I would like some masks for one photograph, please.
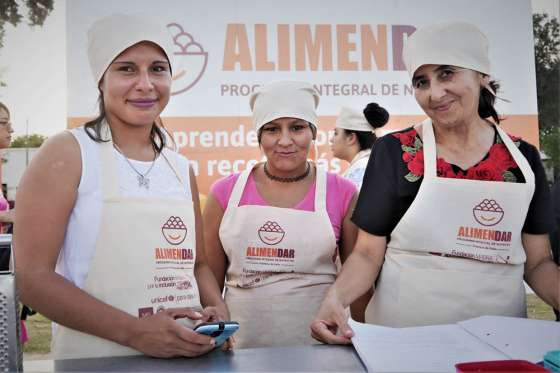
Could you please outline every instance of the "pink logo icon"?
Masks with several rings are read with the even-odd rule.
[[[167,221],[162,227],[162,233],[165,239],[172,245],[178,245],[182,243],[185,239],[187,234],[187,228],[180,217],[176,216],[171,216]]]
[[[502,219],[504,215],[504,211],[496,201],[492,199],[485,199],[473,208],[473,214],[476,221],[480,224],[486,226],[493,226],[499,223]]]
[[[204,49],[201,44],[195,41],[192,35],[184,31],[183,27],[177,23],[171,23],[167,25],[173,36],[173,41],[175,49],[172,58],[172,64],[174,68],[173,75],[173,86],[171,95],[175,95],[183,93],[187,91],[197,84],[203,75],[206,69],[208,61],[208,54]]]
[[[284,237],[285,233],[283,229],[276,222],[272,221],[267,221],[258,231],[259,237],[263,243],[270,245],[275,245],[281,242]]]
[[[189,277],[186,277],[186,278],[177,282],[176,288],[179,290],[188,290],[193,288],[192,282],[191,281]]]

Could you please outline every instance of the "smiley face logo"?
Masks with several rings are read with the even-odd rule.
[[[187,234],[187,228],[180,217],[176,216],[171,216],[162,227],[162,234],[169,244],[174,245],[178,245],[182,243],[185,239]]]
[[[208,61],[208,52],[205,51],[202,45],[195,40],[192,35],[184,31],[183,27],[177,23],[170,23],[167,26],[173,36],[174,51],[173,56],[170,56],[174,69],[172,78],[173,82],[173,87],[171,95],[175,95],[183,93],[195,86],[202,77],[207,67]]]
[[[502,219],[504,215],[504,212],[500,205],[493,199],[485,199],[473,208],[473,215],[476,221],[480,224],[484,226],[493,226],[499,223]]]
[[[281,242],[284,237],[285,233],[283,229],[281,228],[279,224],[273,221],[267,221],[258,231],[259,237],[263,243],[270,245],[275,245]]]

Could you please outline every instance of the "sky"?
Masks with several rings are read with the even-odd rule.
[[[66,129],[66,67],[65,44],[65,10],[66,0],[55,0],[55,9],[48,17],[43,27],[29,27],[23,22],[15,28],[10,25],[6,25],[6,36],[4,42],[4,46],[0,51],[0,77],[8,86],[0,88],[0,101],[6,104],[10,109],[15,136],[36,133],[48,136]],[[532,0],[533,12],[545,12],[559,18],[559,0]]]

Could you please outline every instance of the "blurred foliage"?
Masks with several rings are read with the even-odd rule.
[[[560,107],[559,103],[560,95],[560,29],[558,20],[543,13],[533,14],[533,28],[535,47],[535,59],[537,90],[538,108],[539,130],[541,149],[550,158],[549,162],[552,166],[554,170],[554,175],[560,175]]]
[[[48,138],[44,136],[37,134],[33,134],[27,135],[18,136],[13,139],[11,143],[11,148],[35,148],[40,147],[43,142]]]
[[[27,18],[25,17],[29,26],[42,26],[45,20],[52,10],[53,10],[54,0],[0,0],[0,48],[4,47],[5,27],[6,23],[8,23],[15,27],[23,21],[24,17],[20,12],[20,10],[26,11]],[[5,87],[6,83],[1,80],[1,73],[0,75],[0,87]]]

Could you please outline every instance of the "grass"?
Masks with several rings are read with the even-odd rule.
[[[31,359],[35,356],[42,355],[50,353],[51,329],[51,321],[39,314],[29,317],[26,324],[29,337],[29,341],[24,347],[24,359]],[[547,305],[537,296],[533,294],[529,294],[527,297],[527,309],[528,317],[532,319],[551,320],[555,320],[555,316],[551,307]]]

